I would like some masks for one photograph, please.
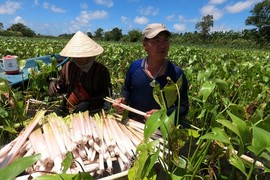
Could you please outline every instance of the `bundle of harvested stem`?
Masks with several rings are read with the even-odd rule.
[[[73,160],[72,164],[69,168],[66,173],[70,173],[75,174],[83,171],[89,173],[94,176],[102,177],[104,173],[109,174],[113,174],[114,172],[113,162],[117,164],[120,168],[120,172],[128,170],[132,165],[136,150],[136,148],[143,139],[143,134],[144,124],[131,120],[129,124],[122,124],[119,117],[115,115],[108,115],[104,112],[90,116],[88,111],[72,114],[65,118],[60,117],[53,113],[45,116],[44,113],[39,113],[39,115],[30,126],[25,128],[25,131],[14,140],[5,146],[0,151],[0,164],[2,168],[8,165],[17,158],[37,154],[41,154],[41,159],[30,168],[25,171],[29,173],[41,172],[54,173],[62,173],[63,168],[61,163],[69,152],[72,154]],[[160,137],[160,134],[156,134],[155,137]],[[12,157],[9,155],[12,150]]]

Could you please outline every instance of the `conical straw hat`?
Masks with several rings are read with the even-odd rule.
[[[62,56],[67,57],[80,58],[87,57],[91,57],[96,56],[100,54],[104,51],[103,47],[102,47],[85,34],[80,31],[78,31],[70,40],[62,50],[59,54]]]

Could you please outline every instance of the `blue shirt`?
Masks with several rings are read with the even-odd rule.
[[[159,104],[155,100],[153,96],[153,89],[150,85],[153,79],[149,77],[145,71],[145,59],[140,59],[131,63],[131,64],[127,72],[125,81],[121,93],[122,97],[126,98],[130,106],[138,110],[145,112],[149,111],[152,109],[160,109]],[[188,82],[186,76],[181,68],[177,66],[168,60],[167,63],[167,69],[164,75],[156,77],[156,81],[160,84],[160,88],[163,88],[167,83],[167,78],[168,76],[172,79],[175,84],[179,78],[182,74],[183,81],[182,86],[180,89],[180,116],[186,116],[189,110],[188,93],[187,94],[188,89]],[[170,115],[173,111],[178,109],[177,106],[177,99],[175,104],[168,108],[168,115]],[[133,118],[137,115],[130,113],[130,118]],[[140,122],[140,117],[139,120]]]

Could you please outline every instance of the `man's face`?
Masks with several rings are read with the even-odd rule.
[[[168,33],[164,32],[161,32],[155,37],[151,39],[146,39],[144,42],[144,47],[147,52],[149,57],[154,56],[155,58],[159,58],[164,59],[168,54],[170,43]]]

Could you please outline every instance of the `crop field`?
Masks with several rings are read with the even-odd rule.
[[[222,179],[253,179],[257,178],[265,179],[269,178],[270,168],[270,75],[270,52],[266,51],[237,49],[196,47],[190,46],[171,45],[168,58],[178,65],[185,71],[189,84],[189,91],[190,111],[188,115],[188,122],[199,129],[199,137],[188,135],[184,143],[189,144],[188,155],[184,158],[187,164],[186,168],[176,166],[182,169],[180,175],[171,170],[171,174],[189,179],[199,178]],[[32,98],[41,101],[47,102],[49,98],[46,70],[53,72],[57,71],[44,67],[43,74],[43,80],[32,80],[24,92],[6,87],[5,82],[1,81],[0,114],[0,145],[4,145],[13,138],[22,127],[26,120],[25,111],[27,99]],[[113,86],[113,99],[119,95],[125,76],[128,67],[131,62],[146,55],[141,44],[100,42],[105,52],[96,59],[108,67],[110,72]],[[59,53],[68,40],[61,39],[0,38],[0,57],[9,54],[18,55],[18,61],[44,55]],[[14,110],[2,94],[13,92],[13,96],[17,101],[17,106]],[[195,140],[197,149],[193,153],[191,145]],[[252,160],[243,158],[249,156]],[[255,161],[261,162],[259,166]]]

